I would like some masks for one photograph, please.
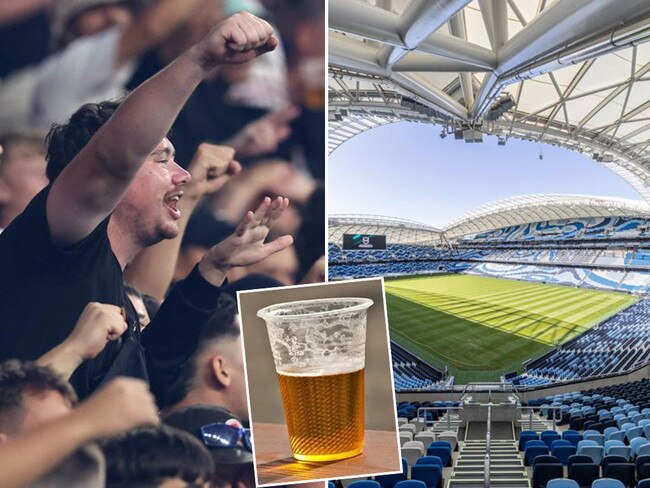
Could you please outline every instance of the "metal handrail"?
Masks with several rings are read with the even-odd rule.
[[[465,385],[461,392],[459,397],[458,401],[461,401],[466,392],[467,389],[469,385],[469,383]],[[453,391],[452,393],[452,401],[453,399]]]
[[[516,409],[523,411],[525,410],[529,412],[528,418],[529,426],[529,430],[532,430],[533,412],[541,407],[525,407],[521,406]],[[560,418],[554,413],[552,420],[553,422],[553,430],[557,430],[557,422]],[[561,406],[545,406],[546,409],[551,410],[557,411],[561,410]]]
[[[492,405],[488,404],[487,424],[486,439],[486,453],[484,463],[484,488],[490,488],[491,484],[490,479],[490,473],[491,451],[491,406]]]
[[[464,410],[464,408],[459,406],[457,407],[418,407],[416,414],[416,418],[420,419],[420,412],[424,413],[422,416],[425,423],[427,422],[426,417],[426,411],[436,410],[459,411],[459,412]],[[447,428],[451,430],[451,419],[449,415],[447,415]]]

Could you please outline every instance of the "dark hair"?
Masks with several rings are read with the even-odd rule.
[[[104,442],[101,446],[106,459],[106,488],[128,487],[151,488],[159,486],[167,478],[179,478],[188,483],[193,483],[199,478],[206,481],[210,480],[214,469],[212,457],[206,447],[198,440],[188,433],[168,426],[163,425],[157,428],[140,428]]]
[[[96,103],[89,103],[82,106],[74,113],[66,124],[53,124],[46,138],[47,151],[46,156],[47,164],[46,173],[51,182],[55,179],[88,143],[101,126],[109,120],[120,104],[122,100],[113,100]]]
[[[198,347],[196,353],[197,355],[201,353],[203,349],[209,347],[211,342],[217,342],[226,338],[237,338],[240,334],[240,330],[238,324],[234,321],[237,314],[237,306],[235,301],[228,293],[222,293],[219,297],[217,303],[217,307],[214,314],[210,318],[202,327],[199,337]]]
[[[149,316],[150,320],[153,320],[157,314],[160,308],[161,304],[156,298],[145,293],[142,297],[143,302]]]
[[[189,392],[198,373],[199,366],[198,359],[208,348],[212,347],[220,341],[229,338],[237,338],[240,334],[240,329],[235,320],[237,309],[235,300],[226,293],[222,293],[219,297],[216,311],[202,327],[195,352],[185,363],[178,379],[169,390],[162,405],[164,407],[170,407],[181,401]]]
[[[23,406],[24,394],[37,394],[49,391],[57,391],[72,404],[77,403],[77,397],[74,391],[67,381],[58,375],[55,371],[48,367],[39,365],[33,362],[25,362],[13,359],[0,363],[0,432],[7,434],[20,434],[25,413]]]

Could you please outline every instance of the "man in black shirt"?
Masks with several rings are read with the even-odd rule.
[[[249,212],[234,234],[208,251],[195,270],[171,292],[155,320],[143,333],[141,346],[137,317],[122,286],[122,270],[140,250],[163,239],[176,237],[180,215],[176,206],[190,175],[174,162],[174,148],[165,136],[180,109],[199,82],[220,64],[245,62],[274,48],[278,44],[269,25],[244,11],[225,20],[207,36],[121,102],[85,105],[63,126],[55,127],[48,137],[48,175],[52,183],[32,200],[25,211],[0,236],[0,358],[35,359],[66,338],[86,303],[93,301],[125,307],[129,326],[123,337],[109,344],[94,360],[85,362],[75,372],[71,381],[82,399],[104,381],[119,374],[147,378],[142,345],[146,347],[150,369],[167,368],[184,358],[196,344],[198,328],[213,313],[220,287],[230,267],[248,265],[292,244],[289,235],[264,244],[270,228],[288,204],[288,199],[265,200],[255,212]]]

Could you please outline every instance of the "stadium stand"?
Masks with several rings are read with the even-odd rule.
[[[431,390],[446,387],[450,385],[450,380],[443,381],[443,373],[434,368],[391,340],[391,345],[392,363],[394,375],[395,391],[424,390]],[[451,380],[453,385],[453,377]]]
[[[558,350],[529,364],[526,373],[513,379],[516,384],[528,386],[538,385],[558,381],[563,381],[626,371],[646,362],[650,355],[650,300],[646,299],[638,302],[600,325],[589,330],[565,344]]]
[[[486,210],[477,209],[441,230],[406,221],[366,216],[330,217],[329,276],[333,280],[374,276],[397,277],[415,275],[462,274],[625,293],[644,296],[650,293],[650,218],[633,203],[603,199],[589,202],[587,207],[568,197],[550,195],[486,205]],[[650,308],[645,299],[584,333],[537,359],[529,357],[526,371],[513,380],[518,386],[531,387],[626,371],[649,360],[647,318]],[[346,232],[386,236],[386,249],[371,250],[343,249],[342,237]],[[427,388],[415,382],[410,384],[397,373],[396,382],[400,388]],[[535,221],[489,229],[502,218],[503,222],[531,219]],[[571,218],[539,220],[547,211],[549,215],[565,214]],[[587,214],[597,213],[609,216],[580,218],[581,211]],[[499,214],[496,218],[491,205],[497,205]],[[557,212],[557,205],[562,205],[562,211]],[[477,233],[482,226],[488,229]]]

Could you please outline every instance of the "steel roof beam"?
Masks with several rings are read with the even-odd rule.
[[[492,50],[496,52],[503,46],[508,39],[507,7],[506,0],[479,0],[479,5]]]
[[[415,72],[462,72],[466,74],[479,71],[489,71],[486,69],[478,69],[473,65],[443,57],[430,54],[425,54],[414,51],[409,53],[397,63],[392,66],[392,70],[396,72],[406,71]]]
[[[470,110],[474,102],[474,93],[471,73],[459,73],[460,84],[466,108]],[[466,40],[467,38],[465,26],[465,19],[464,12],[460,11],[458,14],[451,18],[449,24],[452,35]]]
[[[329,0],[329,28],[402,48],[407,48],[400,35],[400,16],[396,14],[368,4],[360,0]],[[485,69],[493,69],[496,65],[496,55],[490,50],[474,44],[450,36],[434,33],[423,39],[418,46],[418,51],[437,55],[474,65],[478,68]]]
[[[377,56],[378,50],[365,43],[347,36],[334,32],[329,32],[329,64],[346,69],[362,71],[368,73],[378,76],[386,77],[390,74],[388,70],[380,66],[377,62]]]
[[[518,79],[534,76],[551,71],[567,64],[583,61],[632,44],[645,41],[650,39],[645,21],[650,13],[650,3],[645,0],[629,0],[625,2],[618,0],[602,0],[595,2],[588,0],[556,1],[499,49],[498,62],[494,76],[487,77],[477,97],[472,113],[473,118],[480,118],[505,86],[514,82]],[[621,30],[621,22],[627,21],[631,22],[636,19],[644,20]]]
[[[468,4],[472,0],[412,0],[405,12],[400,20],[400,30],[406,48],[410,50],[415,49],[427,38],[445,24]]]

